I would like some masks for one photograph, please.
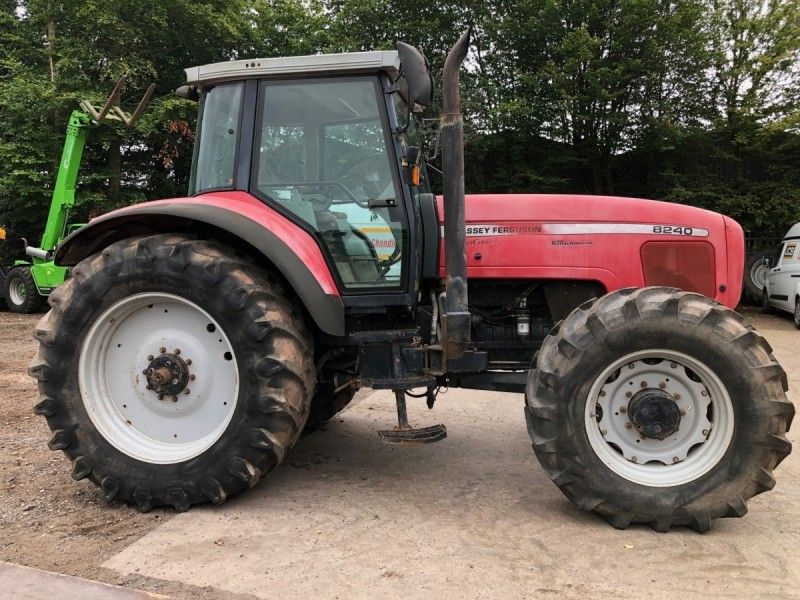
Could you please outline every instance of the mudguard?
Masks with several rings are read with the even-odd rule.
[[[323,332],[338,336],[344,335],[344,307],[336,284],[320,248],[311,235],[282,215],[247,193],[230,191],[209,193],[194,197],[148,202],[116,210],[91,220],[88,224],[64,239],[55,251],[55,263],[62,266],[72,266],[114,242],[138,235],[174,231],[210,230],[227,238],[234,237],[243,241],[256,250],[278,270],[292,287],[314,321]]]

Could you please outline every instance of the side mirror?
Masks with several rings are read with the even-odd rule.
[[[399,41],[396,45],[401,64],[400,69],[408,84],[408,94],[407,103],[412,111],[415,104],[426,106],[430,105],[433,99],[434,86],[428,63],[423,54],[413,46]]]
[[[196,87],[187,85],[182,85],[175,90],[175,95],[179,97],[195,101],[199,100],[199,94]]]

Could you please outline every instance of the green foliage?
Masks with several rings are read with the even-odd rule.
[[[69,113],[83,97],[101,103],[121,75],[128,76],[128,88],[121,101],[132,106],[152,80],[158,84],[152,104],[134,130],[107,126],[92,130],[80,176],[75,221],[136,201],[185,194],[190,168],[197,106],[170,93],[183,82],[184,67],[235,58],[391,48],[399,38],[423,49],[438,75],[448,48],[469,24],[476,32],[462,81],[466,124],[467,189],[473,191],[613,193],[686,202],[728,213],[755,234],[778,235],[800,216],[800,0],[433,0],[423,3],[359,0],[0,0],[0,224],[8,228],[12,239],[0,245],[3,261],[21,249],[14,238],[37,240],[42,231]]]

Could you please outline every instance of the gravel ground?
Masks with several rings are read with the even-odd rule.
[[[76,482],[71,479],[69,466],[62,454],[48,451],[49,432],[44,420],[31,414],[36,395],[34,382],[26,374],[27,365],[36,350],[32,332],[39,315],[16,315],[4,312],[0,316],[0,389],[5,390],[0,397],[0,494],[0,559],[20,564],[181,597],[206,598],[237,598],[250,596],[223,593],[213,588],[203,588],[144,577],[136,574],[122,575],[99,566],[173,516],[172,512],[157,510],[144,515],[121,503],[108,505],[89,481]],[[796,402],[800,373],[800,359],[796,355],[800,333],[795,331],[789,316],[763,316],[749,309],[747,315],[768,339],[789,374],[791,399]],[[797,481],[786,480],[786,473],[778,471],[779,486],[796,487]]]

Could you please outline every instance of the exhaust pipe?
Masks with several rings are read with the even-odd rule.
[[[467,53],[471,32],[471,28],[459,38],[446,57],[443,74],[443,113],[440,119],[440,140],[442,152],[444,212],[444,238],[446,277],[446,296],[442,319],[444,355],[449,358],[458,358],[462,356],[470,339],[470,325],[471,321],[468,305],[465,236],[465,202],[463,128],[463,117],[460,104],[459,71]]]

